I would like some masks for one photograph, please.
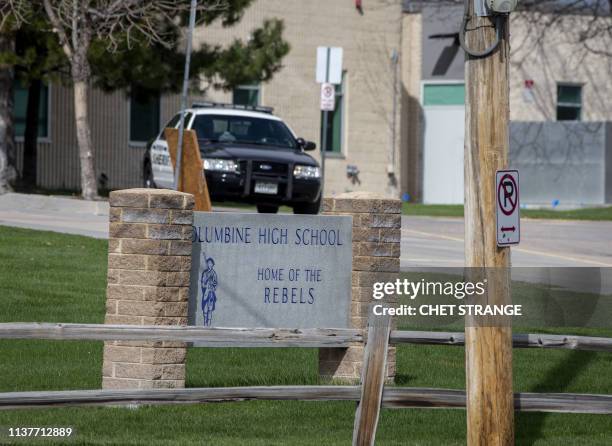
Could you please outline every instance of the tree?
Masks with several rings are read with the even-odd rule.
[[[14,80],[28,89],[25,128],[23,138],[23,165],[21,173],[20,184],[26,187],[34,187],[36,183],[37,161],[37,145],[39,126],[39,110],[43,83],[58,81],[65,77],[69,69],[67,61],[55,37],[42,15],[36,14],[26,23],[22,23],[15,33],[15,50],[13,56]]]
[[[0,60],[0,195],[12,189],[11,185],[16,177],[15,149],[13,133],[13,92],[12,88],[13,82],[13,71],[11,65]],[[13,36],[5,32],[3,33],[0,26],[0,52],[12,52],[14,43]]]
[[[521,6],[515,18],[528,23],[528,31],[524,34],[520,45],[526,45],[529,41],[535,48],[539,45],[550,31],[554,29],[564,29],[569,43],[575,44],[587,53],[591,53],[604,56],[611,57],[610,42],[612,42],[612,0],[526,0],[521,2]],[[589,17],[585,22],[584,17]]]
[[[83,198],[90,200],[97,198],[97,191],[94,164],[94,153],[88,116],[88,85],[91,79],[91,69],[88,58],[88,54],[92,41],[96,38],[109,40],[109,46],[115,45],[114,36],[123,35],[129,40],[133,31],[138,29],[138,34],[150,40],[163,42],[164,37],[157,27],[160,19],[181,10],[181,2],[165,1],[153,2],[141,0],[36,0],[32,1],[16,0],[10,3],[8,13],[27,24],[42,10],[56,35],[70,68],[70,77],[73,85],[74,93],[75,120],[80,162],[81,190]],[[7,14],[6,5],[3,11]]]
[[[125,39],[115,51],[109,52],[104,42],[95,41],[90,49],[89,60],[94,72],[94,82],[97,87],[109,92],[121,89],[158,93],[163,92],[180,92],[184,65],[184,54],[179,47],[180,41],[180,27],[170,23],[175,29],[168,30],[175,36],[170,39],[171,45],[165,45],[155,42],[149,45],[129,45]],[[204,80],[216,88],[229,89],[242,84],[268,81],[282,67],[281,60],[289,51],[289,46],[283,39],[283,22],[276,19],[264,20],[262,27],[254,30],[246,43],[237,39],[226,48],[216,45],[204,44],[192,52],[191,67],[191,79]]]
[[[164,42],[164,37],[157,28],[159,21],[157,17],[166,17],[179,4],[164,1],[154,2],[138,0],[108,0],[104,1],[72,0],[61,0],[53,2],[49,0],[42,0],[42,6],[50,23],[69,62],[74,95],[75,120],[80,162],[82,195],[84,199],[91,200],[97,198],[97,191],[94,164],[94,152],[88,115],[88,85],[91,79],[91,67],[87,56],[93,39],[97,37],[101,39],[108,38],[111,45],[117,45],[112,39],[118,34],[123,34],[129,40],[131,31],[139,29],[139,35],[153,41]]]
[[[12,184],[16,177],[16,157],[14,137],[13,106],[13,65],[15,17],[12,13],[12,9],[8,3],[0,3],[0,195],[12,189]]]
[[[556,25],[566,26],[575,37],[574,43],[580,43],[587,51],[602,55],[612,56],[608,42],[612,41],[612,0],[519,0],[517,11],[511,14],[511,20],[524,20],[530,25],[529,32],[523,36],[523,41],[540,42],[545,34]],[[451,5],[464,5],[466,0],[421,0],[417,3],[430,6],[438,6],[441,11]],[[582,22],[577,24],[577,28],[573,26],[579,16],[590,16],[587,26]],[[456,10],[451,12],[456,16]],[[458,22],[462,19],[457,16]]]
[[[189,2],[185,0],[164,0],[153,2],[141,0],[37,0],[33,1],[13,0],[11,12],[28,24],[43,11],[45,20],[51,25],[69,69],[70,79],[74,88],[75,117],[80,160],[82,194],[85,199],[94,199],[97,195],[92,144],[87,113],[87,88],[90,82],[108,91],[120,88],[142,92],[178,91],[184,58],[179,49],[181,38],[181,25],[185,23]],[[271,20],[265,22],[262,28],[255,30],[247,44],[236,40],[227,50],[217,46],[204,46],[193,54],[192,77],[202,75],[217,86],[229,88],[237,83],[268,80],[280,67],[280,61],[290,48],[282,39],[283,22]],[[224,26],[230,26],[240,20],[245,9],[254,0],[201,0],[198,7],[199,23],[209,24],[220,18]],[[34,110],[31,111],[29,122],[34,126]],[[30,85],[33,89],[34,76]]]

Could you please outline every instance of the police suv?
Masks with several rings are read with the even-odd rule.
[[[315,143],[297,137],[289,127],[267,107],[252,107],[213,103],[200,103],[185,111],[184,128],[194,130],[197,136],[207,183],[212,200],[239,202],[255,204],[260,213],[276,213],[281,204],[294,208],[294,213],[315,214],[319,211],[321,198],[321,170],[316,160],[304,152],[316,149]],[[143,163],[143,179],[145,187],[173,188],[174,176],[163,130],[147,147]],[[164,127],[178,128],[180,117],[178,113]]]

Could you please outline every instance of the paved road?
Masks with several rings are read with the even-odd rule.
[[[532,283],[546,284],[581,292],[612,294],[612,222],[572,221],[521,219],[521,245],[512,248],[512,279]],[[464,222],[461,218],[402,217],[402,230],[401,267],[403,271],[412,270],[421,271],[425,270],[434,271],[441,267],[463,268],[464,264]],[[588,267],[579,269],[575,267]]]
[[[543,267],[548,266],[571,266],[612,267],[612,222],[588,222],[522,219],[522,244],[512,249],[513,266]],[[108,203],[103,201],[97,202],[87,202],[66,197],[52,197],[39,195],[5,194],[0,197],[0,225],[14,226],[84,235],[101,238],[108,237]],[[402,253],[401,264],[403,269],[414,267],[463,267],[463,220],[450,218],[415,217],[403,216],[402,221]],[[216,208],[217,211],[236,211],[228,208]]]
[[[521,245],[512,248],[512,265],[518,267],[612,267],[612,222],[521,219]],[[410,217],[404,216],[402,220],[402,251],[401,265],[403,269],[414,267],[462,267],[464,263],[464,226],[463,219],[452,218]]]

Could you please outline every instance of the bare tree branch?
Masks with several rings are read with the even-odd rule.
[[[87,90],[91,80],[91,75],[88,57],[91,43],[95,39],[106,42],[110,51],[115,51],[125,43],[129,48],[132,41],[155,43],[170,47],[176,44],[177,34],[168,24],[177,23],[175,19],[190,10],[189,0],[15,0],[0,0],[0,26],[10,19],[17,23],[26,22],[35,12],[39,14],[43,11],[51,25],[70,64],[70,72],[74,88],[74,101],[76,130],[79,149],[82,194],[85,199],[97,199],[97,190],[94,163],[94,150],[88,116],[88,97]],[[218,11],[229,6],[228,0],[200,0],[197,12],[208,12]]]
[[[58,35],[60,43],[66,55],[70,60],[71,56],[72,58],[73,50],[70,46],[66,31],[61,22],[56,14],[56,12],[51,3],[51,0],[43,0],[43,6],[55,33]]]

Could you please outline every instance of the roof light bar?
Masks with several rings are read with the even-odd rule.
[[[265,113],[272,114],[274,110],[272,107],[258,106],[253,106],[232,104],[226,103],[211,102],[205,101],[207,102],[198,102],[192,104],[192,108],[220,108],[242,110],[251,111],[255,111]]]

